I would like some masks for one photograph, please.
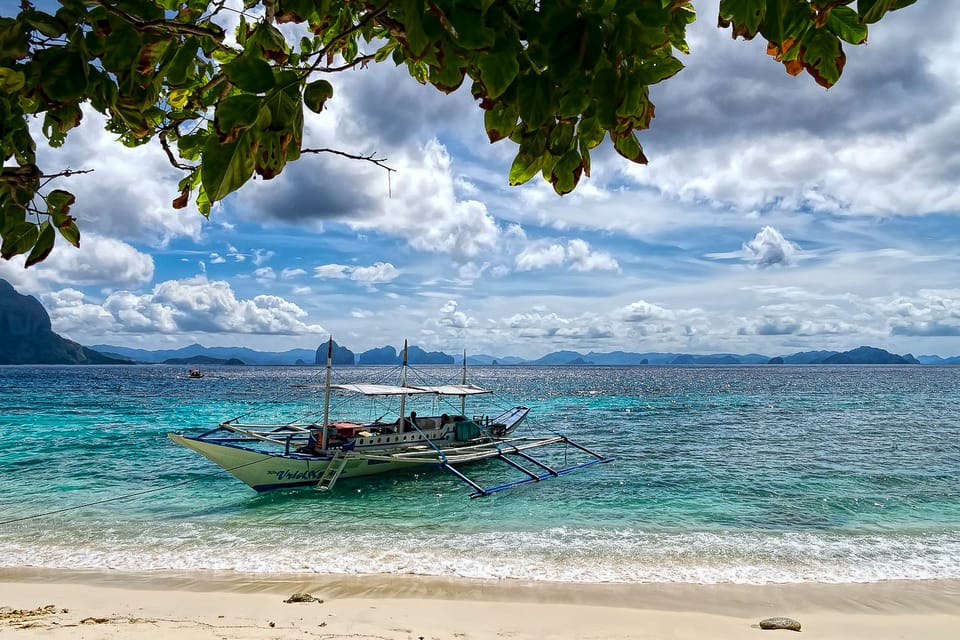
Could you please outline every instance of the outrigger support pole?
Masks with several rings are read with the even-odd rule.
[[[540,480],[539,476],[518,463],[512,460],[502,453],[498,457],[510,465],[524,473],[536,481]]]
[[[548,472],[555,477],[559,476],[558,471],[526,454],[519,450],[515,450],[510,452],[542,468]],[[600,458],[600,455],[595,457]]]
[[[573,446],[585,452],[598,458],[602,459],[605,457],[601,455],[565,437],[564,436],[564,441],[568,444]]]
[[[475,489],[475,493],[470,496],[479,495],[486,495],[489,493],[484,488],[475,482],[451,465],[443,461],[440,466],[454,475],[464,482],[471,486]]]
[[[514,487],[560,476],[598,464],[613,462],[613,458],[607,457],[597,453],[564,437],[561,437],[550,442],[569,444],[592,456],[592,459],[580,463],[567,465],[559,468],[554,468],[536,459],[515,447],[497,447],[498,453],[489,459],[499,459],[523,473],[527,477],[506,482],[486,488],[476,482],[457,469],[442,456],[439,461],[439,466],[452,474],[475,490],[469,494],[471,498],[484,497]],[[533,471],[507,456],[517,455],[545,471],[538,473]]]

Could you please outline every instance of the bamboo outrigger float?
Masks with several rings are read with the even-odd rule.
[[[460,385],[408,385],[405,342],[399,385],[364,384],[331,384],[332,344],[329,340],[322,423],[247,424],[231,419],[196,437],[170,433],[171,440],[208,458],[257,491],[312,485],[323,491],[331,490],[340,479],[377,475],[411,467],[438,466],[471,487],[470,497],[486,496],[522,484],[533,483],[613,460],[559,435],[540,437],[514,435],[529,413],[529,407],[515,406],[493,417],[466,417],[466,396],[487,394],[491,391],[466,383],[465,360]],[[330,421],[330,401],[331,389],[373,397],[398,395],[400,402],[399,416],[394,422]],[[407,397],[431,395],[435,397],[460,396],[460,414],[419,417],[413,411],[408,418],[405,411]],[[464,473],[461,467],[472,462],[497,459],[523,476],[486,487]],[[533,457],[532,451],[564,449],[564,464],[555,464]],[[566,451],[571,449],[586,459],[566,464]]]

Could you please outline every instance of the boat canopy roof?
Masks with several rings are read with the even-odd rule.
[[[427,386],[418,386],[418,388],[442,395],[471,395],[492,393],[493,391],[470,384],[449,384],[451,385]]]
[[[331,384],[331,388],[354,392],[368,396],[423,394],[454,395],[467,395],[484,394],[493,392],[471,384],[461,385],[419,386],[405,386],[359,383]]]

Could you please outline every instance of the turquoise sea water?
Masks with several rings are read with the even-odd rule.
[[[494,405],[530,405],[529,433],[550,427],[616,458],[616,462],[473,501],[464,485],[438,469],[339,483],[330,494],[303,489],[257,494],[201,457],[168,441],[167,431],[196,431],[249,411],[262,418],[261,400],[278,398],[265,411],[284,415],[319,411],[322,395],[311,384],[320,381],[318,368],[277,367],[206,368],[207,378],[187,380],[185,367],[135,366],[127,367],[0,367],[0,522],[161,488],[130,500],[102,502],[45,517],[0,525],[0,566],[123,569],[223,569],[250,572],[395,573],[586,582],[857,582],[896,579],[960,578],[960,367],[476,367],[470,381],[497,389]],[[494,461],[467,469],[488,481],[508,472]],[[336,372],[352,379],[384,376],[385,369],[355,367]],[[427,369],[449,380],[459,375],[454,368]]]

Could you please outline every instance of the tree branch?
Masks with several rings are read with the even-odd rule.
[[[385,164],[387,158],[376,158],[376,152],[366,155],[360,155],[329,148],[320,148],[318,149],[301,149],[301,153],[330,153],[357,160],[367,161],[385,170],[389,173],[397,171]]]
[[[170,148],[167,136],[168,131],[164,128],[158,135],[161,145],[169,160],[170,164],[176,168],[186,171],[193,171],[198,167],[184,164],[178,161]]]
[[[375,54],[367,54],[356,58],[353,62],[337,67],[320,67],[315,69],[316,71],[325,72],[340,72],[354,67],[358,65],[365,66],[369,62],[375,59]]]
[[[331,50],[333,46],[341,40],[358,31],[371,21],[386,13],[390,3],[388,2],[380,8],[367,14],[354,25],[333,37],[324,48],[312,54],[317,56],[317,62],[308,70],[310,72],[317,70],[320,62]]]
[[[147,21],[129,14],[113,5],[102,0],[96,0],[96,4],[127,22],[137,31],[154,31],[183,33],[205,37],[210,37],[222,44],[224,36],[222,30],[202,27],[192,24],[182,23],[165,19]]]

